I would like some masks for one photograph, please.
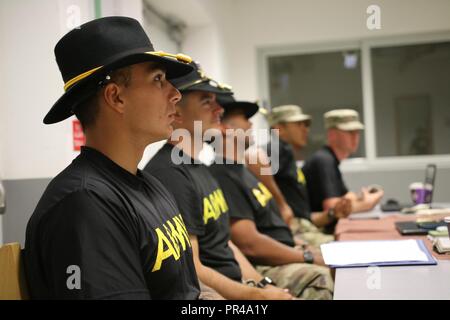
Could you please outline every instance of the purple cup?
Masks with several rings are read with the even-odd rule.
[[[418,204],[431,203],[432,187],[431,185],[424,185],[423,183],[419,182],[415,182],[410,185],[410,191],[412,200],[416,205]]]

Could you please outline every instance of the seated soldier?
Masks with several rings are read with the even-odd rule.
[[[295,295],[310,299],[332,299],[333,283],[328,267],[318,266],[324,264],[320,251],[301,246],[297,246],[292,233],[288,226],[281,217],[271,193],[244,165],[244,153],[251,143],[251,136],[250,132],[251,124],[248,119],[256,113],[259,107],[255,104],[248,102],[233,102],[224,105],[225,111],[222,121],[224,140],[222,144],[216,145],[217,161],[209,168],[220,184],[228,204],[229,208],[232,241],[251,261],[257,265],[256,269],[264,275],[274,280],[277,284],[290,289]]]
[[[51,181],[40,200],[27,225],[24,266],[32,299],[196,299],[199,295],[199,285],[194,266],[191,247],[186,232],[177,238],[172,237],[173,231],[167,227],[173,225],[182,230],[185,228],[174,199],[161,183],[137,167],[147,145],[170,136],[176,103],[182,96],[167,79],[187,74],[192,68],[187,64],[164,56],[169,54],[156,52],[140,24],[134,19],[123,17],[108,17],[89,22],[70,32],[59,41],[55,49],[56,59],[66,84],[66,92],[55,104],[43,120],[45,124],[57,123],[75,114],[82,124],[86,137],[86,146],[82,148],[80,155],[63,171]],[[177,249],[177,259],[165,259],[165,248],[162,241],[170,238]],[[189,57],[178,55],[179,59],[189,63]]]
[[[308,193],[307,186],[309,182],[305,177],[301,169],[297,167],[295,158],[293,148],[300,150],[306,146],[308,138],[311,117],[303,113],[300,107],[293,105],[274,107],[268,117],[268,121],[271,128],[278,130],[273,133],[278,135],[273,138],[279,138],[279,150],[275,149],[273,154],[271,154],[271,159],[278,160],[278,170],[273,174],[274,182],[271,175],[261,175],[262,166],[259,161],[254,164],[249,158],[247,162],[250,170],[262,180],[271,192],[277,192],[278,187],[297,219],[292,219],[290,225],[293,230],[305,241],[311,245],[317,247],[324,243],[334,240],[334,236],[322,233],[321,229],[328,228],[332,230],[338,219],[348,216],[351,211],[350,202],[345,199],[340,199],[336,203],[334,207],[327,210],[311,210]],[[258,150],[259,154],[264,154],[262,150]],[[270,142],[267,151],[271,150]]]
[[[379,189],[370,190],[367,188],[362,188],[360,195],[348,190],[344,182],[339,166],[342,160],[346,159],[358,149],[360,136],[360,131],[364,129],[364,125],[359,120],[359,113],[350,109],[336,109],[328,112],[324,114],[325,126],[327,133],[327,145],[315,152],[305,163],[303,170],[306,176],[311,205],[313,210],[327,210],[334,207],[340,200],[343,197],[350,200],[352,204],[352,212],[362,212],[372,210],[381,199],[383,195],[383,190]]]

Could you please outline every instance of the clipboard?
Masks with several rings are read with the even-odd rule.
[[[382,266],[399,266],[422,265],[436,265],[437,263],[436,259],[432,255],[425,245],[424,241],[420,239],[416,240],[411,240],[410,241],[416,241],[419,249],[425,254],[426,260],[412,260],[404,261],[406,260],[396,261],[378,261],[357,263],[339,264],[327,264],[331,268],[355,268],[359,267]],[[346,245],[344,244],[350,242],[355,243],[374,243],[378,242],[380,243],[384,242],[409,241],[407,240],[373,240],[369,241],[349,241],[337,242],[337,244]],[[325,255],[327,251],[322,248],[326,248],[327,244],[321,246],[322,251],[324,254],[324,260],[326,260]],[[354,253],[357,255],[357,252]]]

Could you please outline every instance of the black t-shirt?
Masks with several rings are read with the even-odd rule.
[[[237,219],[248,219],[254,221],[258,231],[280,242],[293,247],[295,244],[291,231],[281,217],[275,202],[269,190],[242,164],[214,164],[209,167],[214,176],[219,182],[229,205],[230,213],[230,218]]]
[[[311,206],[313,211],[323,211],[323,202],[325,199],[344,196],[348,191],[343,180],[341,172],[339,168],[339,161],[330,147],[324,146],[312,155],[311,158],[306,161],[303,167],[303,171],[306,177]]]
[[[157,153],[146,166],[144,170],[149,172],[161,181],[167,189],[173,193],[189,233],[197,236],[199,247],[199,254],[201,262],[205,265],[236,281],[241,281],[242,277],[240,268],[228,243],[230,236],[228,206],[222,191],[218,183],[213,177],[205,165],[195,163],[193,159],[184,154],[179,148],[167,143]],[[184,159],[182,164],[174,164],[171,157],[172,151]]]
[[[292,148],[289,144],[280,139],[279,140],[279,150],[274,150],[274,153],[270,155],[272,160],[278,157],[279,161],[279,166],[278,171],[274,173],[274,178],[279,188],[286,200],[286,201],[293,211],[296,217],[302,218],[310,220],[311,218],[311,209],[309,201],[308,191],[306,187],[306,179],[300,167],[298,169]],[[267,149],[270,154],[271,146],[269,143]]]
[[[135,176],[119,166],[101,153],[91,148],[83,147],[80,154],[67,168],[51,181],[39,202],[27,226],[25,253],[25,269],[32,299],[197,299],[199,295],[199,286],[192,257],[191,244],[180,213],[170,193],[153,177],[140,171]]]

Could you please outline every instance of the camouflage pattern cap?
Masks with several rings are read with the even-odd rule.
[[[302,108],[296,105],[285,105],[281,106],[274,107],[268,115],[267,118],[270,126],[273,126],[277,124],[291,122],[307,121],[311,121],[311,116],[304,114]]]
[[[328,129],[332,128],[336,128],[340,130],[347,131],[364,130],[364,125],[360,121],[358,112],[354,110],[350,109],[337,109],[325,113],[324,116],[325,128]]]

